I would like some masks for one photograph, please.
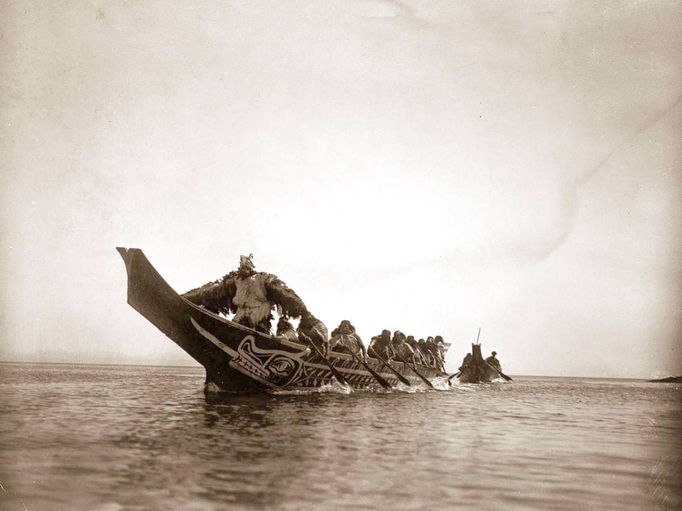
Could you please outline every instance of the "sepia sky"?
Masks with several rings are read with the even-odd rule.
[[[0,360],[161,364],[193,363],[189,357],[126,304],[126,272],[114,246],[139,247],[174,288],[181,292],[219,277],[236,267],[240,254],[253,253],[257,269],[279,275],[331,329],[348,318],[366,341],[386,327],[419,337],[440,334],[453,343],[447,366],[456,368],[481,327],[484,354],[495,348],[507,373],[648,378],[682,373],[682,151],[682,31],[682,5],[678,2],[443,1],[95,2],[4,2],[0,8],[0,234]]]

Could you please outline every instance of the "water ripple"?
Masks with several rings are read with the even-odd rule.
[[[678,509],[682,507],[681,465],[682,439],[680,386],[653,385],[635,381],[519,378],[512,384],[473,385],[441,382],[446,392],[409,388],[389,392],[349,393],[334,387],[324,392],[271,395],[203,395],[203,372],[190,368],[160,368],[1,364],[0,369],[0,501],[1,509],[118,511],[144,509],[454,509]]]

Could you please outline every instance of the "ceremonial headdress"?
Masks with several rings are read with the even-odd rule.
[[[244,269],[255,270],[255,266],[253,262],[253,254],[249,254],[249,256],[240,255],[240,262],[239,267],[240,269]]]

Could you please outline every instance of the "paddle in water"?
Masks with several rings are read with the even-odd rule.
[[[319,356],[326,364],[329,368],[336,379],[342,384],[350,387],[350,385],[343,375],[333,366],[331,362],[322,352],[310,338],[306,338],[309,340],[309,346],[310,344]]]
[[[387,368],[394,373],[399,380],[406,386],[411,386],[411,382],[396,370],[373,349],[370,348],[375,358],[376,358]]]
[[[486,362],[486,364],[497,372],[501,377],[507,381],[513,381],[513,379],[504,373],[488,362]]]
[[[380,385],[386,389],[393,389],[389,382],[376,372],[356,354],[351,352],[354,359],[367,369],[370,373],[377,381]]]
[[[461,371],[457,371],[457,372],[451,375],[447,378],[447,380],[449,383],[452,378],[461,376]]]
[[[402,363],[408,367],[427,384],[430,388],[435,389],[435,388],[431,382],[424,376],[412,365],[407,362],[400,354],[396,353],[396,356]]]

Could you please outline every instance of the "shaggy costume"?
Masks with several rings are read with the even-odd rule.
[[[300,297],[275,275],[256,271],[251,257],[241,256],[239,269],[229,273],[220,279],[209,283],[183,294],[186,299],[215,313],[235,313],[233,321],[264,333],[270,334],[272,311],[275,305],[286,315],[293,318],[301,317],[308,337],[316,337],[324,336],[324,342],[327,342],[326,327],[309,312]]]

